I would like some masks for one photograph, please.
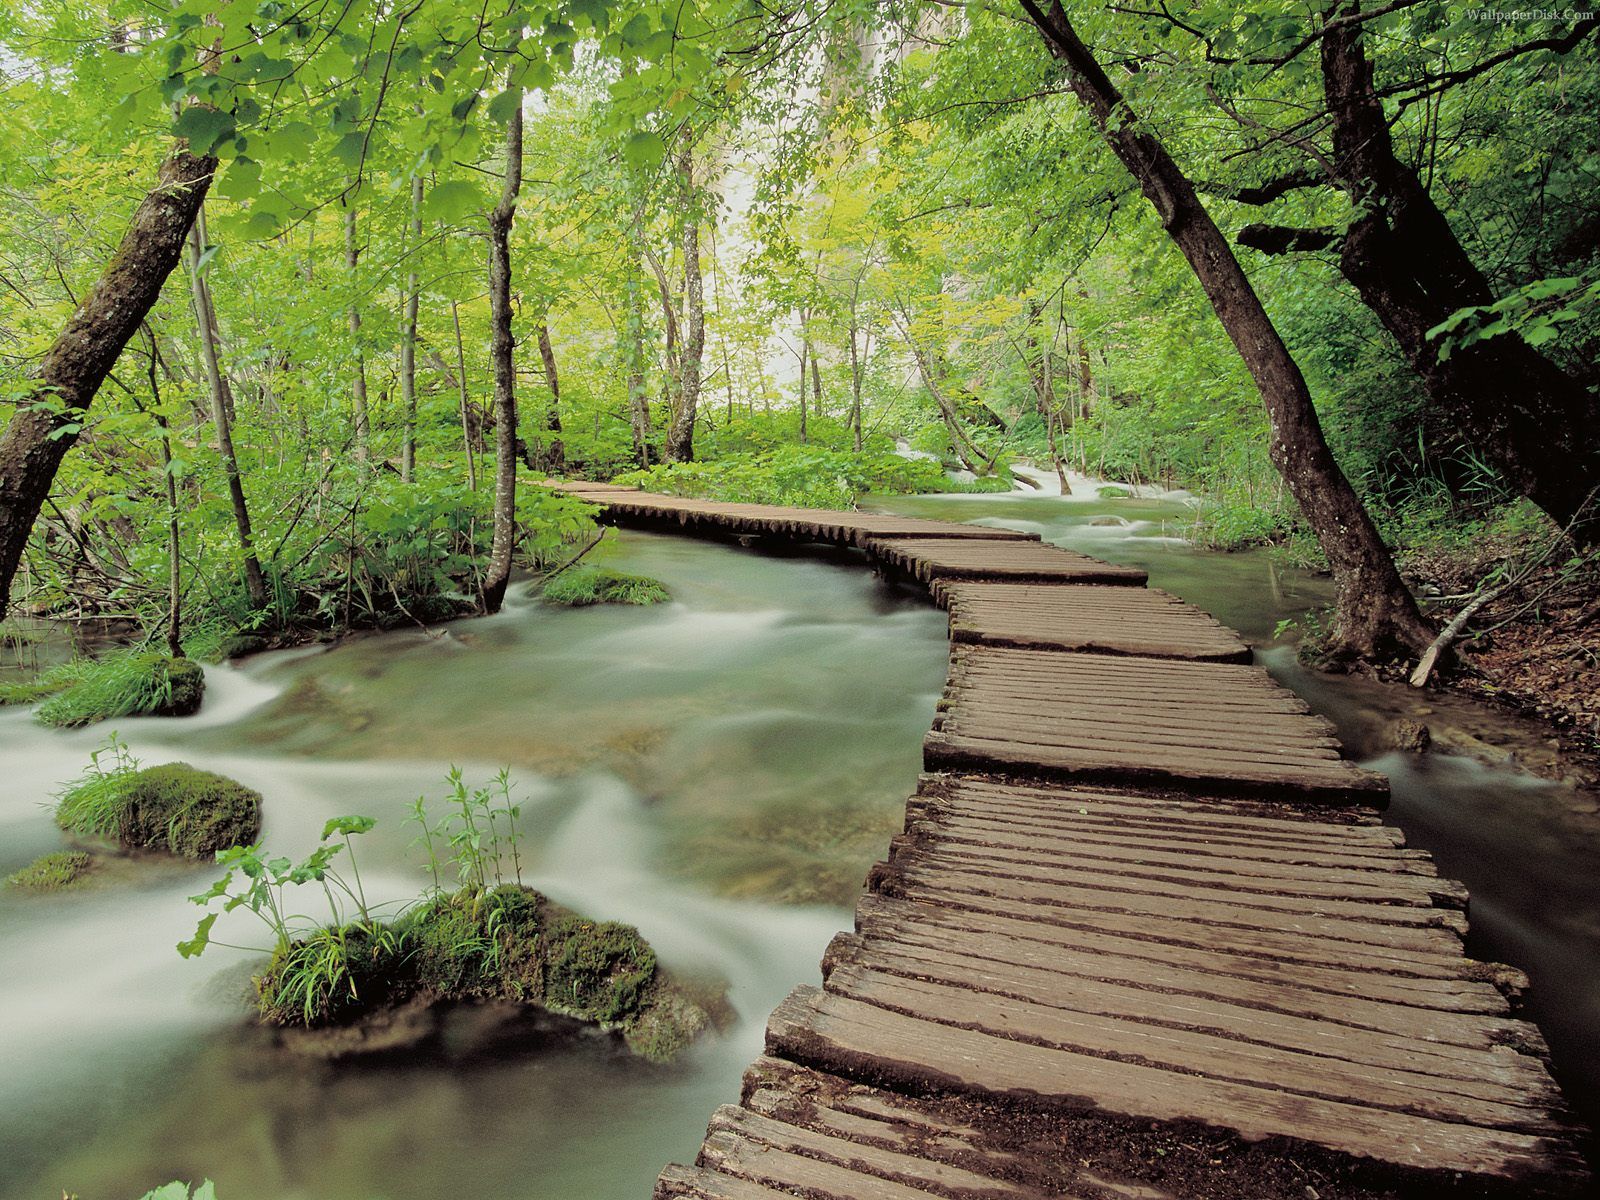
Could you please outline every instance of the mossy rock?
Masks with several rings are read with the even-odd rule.
[[[1101,499],[1122,499],[1131,498],[1133,494],[1129,488],[1118,485],[1102,485],[1096,489],[1097,497]]]
[[[61,851],[43,855],[32,863],[7,877],[4,882],[10,888],[40,892],[53,892],[65,890],[80,884],[93,867],[93,857],[87,853],[79,851]]]
[[[546,971],[544,999],[548,1008],[604,1023],[619,1023],[636,1014],[657,967],[654,952],[634,927],[617,922],[594,922],[566,913],[556,919],[544,933]]]
[[[404,941],[382,926],[356,923],[334,929],[325,929],[274,953],[267,967],[255,980],[261,1018],[274,1025],[314,1028],[350,1020],[406,999],[411,991],[406,985]]]
[[[563,572],[546,583],[541,594],[546,602],[562,606],[579,607],[600,604],[650,605],[670,600],[670,594],[664,584],[650,577],[609,571],[597,568],[574,568]]]
[[[476,896],[463,892],[437,898],[406,914],[397,925],[410,957],[409,968],[416,985],[427,993],[454,999],[499,997],[519,999],[538,998],[542,991],[542,969],[537,940],[545,899],[531,890],[507,886]]]
[[[224,640],[218,648],[216,653],[221,660],[229,660],[244,657],[264,651],[269,647],[270,643],[266,637],[253,634],[237,634]]]
[[[74,660],[41,676],[34,687],[52,689],[54,694],[35,712],[39,722],[56,727],[77,727],[120,716],[137,715],[187,716],[199,710],[205,689],[204,670],[194,661],[151,653],[121,653],[97,660]]]
[[[142,769],[129,775],[119,786],[121,809],[117,837],[127,846],[166,850],[187,858],[211,858],[218,851],[255,842],[260,832],[262,799],[259,793],[229,778],[181,762]]]
[[[165,673],[168,685],[168,699],[151,710],[154,715],[173,716],[187,716],[197,712],[201,705],[205,689],[205,680],[203,667],[189,659],[168,658],[163,660],[161,668]]]
[[[712,1016],[706,1009],[684,994],[668,989],[661,989],[650,997],[649,1001],[624,1030],[624,1040],[632,1052],[648,1061],[661,1064],[674,1060],[713,1025]]]

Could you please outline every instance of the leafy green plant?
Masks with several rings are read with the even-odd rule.
[[[210,1180],[206,1180],[197,1185],[192,1185],[182,1181],[174,1181],[146,1193],[140,1200],[216,1200],[214,1186]]]

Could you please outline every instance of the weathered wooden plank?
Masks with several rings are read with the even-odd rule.
[[[1111,565],[1050,544],[1013,542],[983,547],[977,553],[963,540],[881,536],[870,538],[865,545],[870,555],[926,583],[951,579],[968,579],[1107,584],[1141,586],[1146,582],[1146,573],[1140,569]]]

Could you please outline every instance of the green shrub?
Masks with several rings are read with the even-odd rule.
[[[670,601],[670,594],[663,583],[649,577],[610,571],[598,568],[578,567],[563,572],[546,583],[542,592],[543,599],[552,604],[575,607],[606,603],[648,605]]]
[[[97,751],[83,777],[57,795],[56,821],[61,828],[82,835],[109,838],[129,847],[160,849],[188,858],[207,858],[228,847],[251,842],[259,835],[261,795],[226,777],[176,762],[142,770],[114,735],[108,749]]]
[[[31,700],[51,696],[37,711],[36,718],[45,724],[58,727],[75,727],[125,715],[190,715],[200,707],[205,685],[203,669],[193,661],[147,652],[121,652],[97,660],[77,659],[47,671],[30,685],[12,685],[13,697],[3,702],[17,703]]]
[[[620,1022],[638,1012],[645,989],[655,975],[656,963],[654,952],[633,927],[616,922],[594,922],[566,913],[555,920],[544,933],[546,966],[545,1003],[551,1009],[606,1023]]]
[[[45,892],[64,890],[80,882],[93,866],[93,859],[89,854],[79,851],[61,851],[44,855],[5,879],[5,884],[11,888]]]
[[[651,491],[723,501],[849,509],[863,493],[906,494],[960,490],[937,461],[902,457],[891,450],[849,451],[790,445],[708,461],[662,465],[618,476],[614,482]]]

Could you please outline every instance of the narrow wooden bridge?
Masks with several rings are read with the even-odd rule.
[[[840,933],[824,956],[822,988],[799,987],[768,1020],[765,1054],[748,1069],[740,1102],[716,1110],[696,1163],[664,1170],[655,1197],[701,1200],[984,1200],[1588,1195],[1591,1184],[1537,1029],[1511,1013],[1519,974],[1465,956],[1466,893],[1380,821],[1387,781],[1342,759],[1331,727],[1256,666],[1239,637],[1193,607],[1144,585],[1146,576],[1004,530],[891,516],[695,501],[590,483],[558,485],[603,506],[601,520],[702,535],[856,546],[882,568],[922,581],[950,614],[951,666],[903,833],[869,876],[853,933]]]

